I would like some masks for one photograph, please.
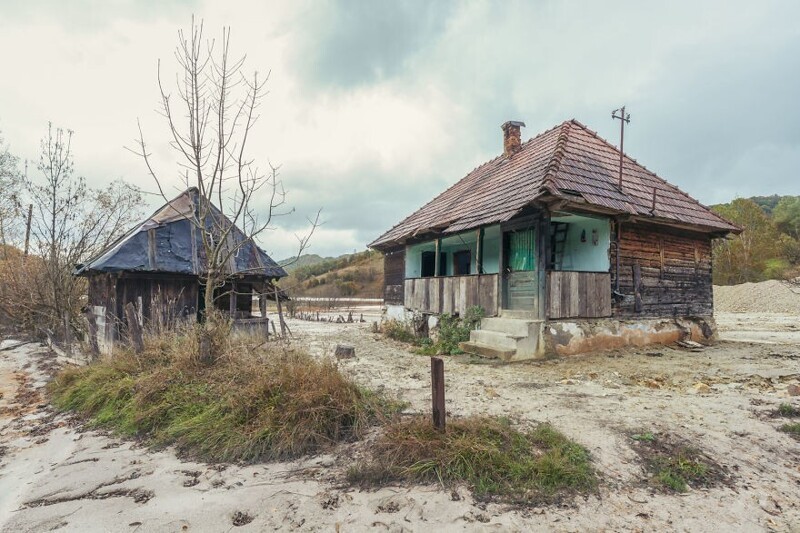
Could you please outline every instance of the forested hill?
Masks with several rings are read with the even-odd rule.
[[[314,265],[326,261],[336,259],[331,257],[323,257],[316,254],[305,254],[298,257],[291,257],[278,261],[278,264],[284,268],[288,274],[299,268]]]
[[[773,195],[747,198],[739,198],[728,203],[711,206],[714,211],[743,228],[743,234],[729,239],[716,241],[714,252],[714,283],[720,285],[725,285],[761,281],[768,279],[788,279],[800,276],[800,196],[785,196]]]
[[[347,254],[334,258],[321,258],[317,256],[301,256],[299,261],[286,268],[290,275],[280,281],[280,286],[288,291],[291,296],[381,298],[383,283],[383,264],[382,253],[368,250],[352,254]]]

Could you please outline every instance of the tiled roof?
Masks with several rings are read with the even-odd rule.
[[[453,233],[509,220],[533,201],[545,195],[580,201],[616,213],[651,218],[653,222],[676,223],[691,226],[700,231],[719,233],[738,232],[738,228],[627,156],[624,160],[623,187],[619,188],[619,150],[576,120],[570,120],[523,143],[519,151],[509,158],[500,156],[480,166],[374,241],[368,246],[378,248],[402,243],[414,236],[430,232]],[[656,193],[656,208],[652,211],[654,189]]]

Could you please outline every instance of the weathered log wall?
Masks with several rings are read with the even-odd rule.
[[[612,312],[611,301],[611,275],[608,273],[560,271],[548,271],[547,317],[553,319],[577,317],[589,318],[610,317]]]
[[[638,317],[711,316],[713,311],[711,239],[708,235],[649,225],[623,223],[620,244],[620,292],[625,296],[620,302],[614,302],[612,312],[614,317]],[[615,271],[616,251],[612,245],[611,257],[612,287],[615,282]]]
[[[404,304],[405,259],[405,249],[401,247],[384,253],[384,299],[386,304],[400,305]]]
[[[479,306],[484,309],[486,316],[495,316],[498,311],[498,274],[489,274],[487,275],[478,275],[443,277],[405,279],[404,296],[404,304],[406,308],[426,313],[437,314],[447,313],[463,315],[469,307]]]

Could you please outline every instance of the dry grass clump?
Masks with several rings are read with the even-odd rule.
[[[586,450],[545,423],[528,432],[522,432],[513,428],[507,420],[485,417],[472,417],[449,421],[445,432],[437,431],[426,417],[417,417],[410,420],[390,424],[369,450],[370,459],[349,470],[348,477],[351,482],[367,486],[378,486],[393,482],[437,482],[447,485],[464,482],[469,485],[476,497],[523,504],[554,501],[566,495],[590,491],[596,487],[597,479]]]
[[[126,436],[141,437],[156,445],[175,445],[186,454],[206,461],[239,461],[250,462],[291,458],[320,451],[338,442],[360,438],[368,427],[397,406],[377,395],[358,386],[338,371],[333,362],[317,360],[302,352],[274,348],[267,350],[245,337],[231,336],[222,355],[213,366],[199,365],[194,358],[195,336],[174,334],[148,338],[145,352],[138,356],[126,351],[87,367],[66,369],[50,385],[53,402],[60,409],[73,411],[86,417],[92,425],[112,429]]]

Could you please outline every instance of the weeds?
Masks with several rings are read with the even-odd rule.
[[[721,467],[698,450],[679,441],[673,437],[665,434],[655,434],[651,432],[643,432],[630,435],[631,439],[636,442],[635,450],[645,462],[645,469],[650,475],[649,480],[651,484],[671,492],[686,492],[689,487],[706,487],[715,485],[724,479],[725,475]]]
[[[451,484],[466,482],[478,498],[499,500],[515,503],[532,503],[557,500],[562,495],[590,491],[596,487],[597,479],[586,450],[570,440],[547,424],[540,425],[532,431],[524,433],[512,428],[508,420],[482,417],[473,417],[450,421],[445,432],[435,430],[427,418],[417,417],[411,420],[399,422],[387,426],[383,434],[370,448],[371,459],[352,468],[347,474],[350,482],[367,486],[378,486],[397,481]]]
[[[398,320],[387,320],[382,325],[383,334],[387,337],[398,341],[417,344],[419,340],[414,334],[408,324]]]
[[[783,425],[778,429],[783,432],[784,432],[797,439],[800,439],[800,423],[788,423]]]
[[[485,316],[485,312],[481,306],[474,306],[467,309],[463,317],[446,314],[440,315],[438,323],[438,334],[436,342],[430,341],[420,343],[420,349],[416,351],[423,355],[437,355],[442,354],[451,355],[455,355],[463,353],[459,346],[460,343],[468,341],[470,336],[470,331],[478,327],[481,319]]]
[[[317,360],[304,353],[278,350],[261,354],[241,339],[232,340],[214,366],[198,365],[191,355],[193,340],[176,335],[150,339],[144,353],[137,356],[125,351],[87,367],[66,369],[50,385],[53,402],[60,409],[73,411],[87,418],[91,425],[113,429],[122,435],[140,437],[157,446],[174,445],[183,453],[203,460],[250,462],[291,458],[319,451],[338,442],[360,438],[369,426],[398,407],[377,394],[361,388],[340,373],[332,362]]]
[[[788,403],[781,403],[774,415],[789,418],[800,417],[800,409],[799,409]]]

